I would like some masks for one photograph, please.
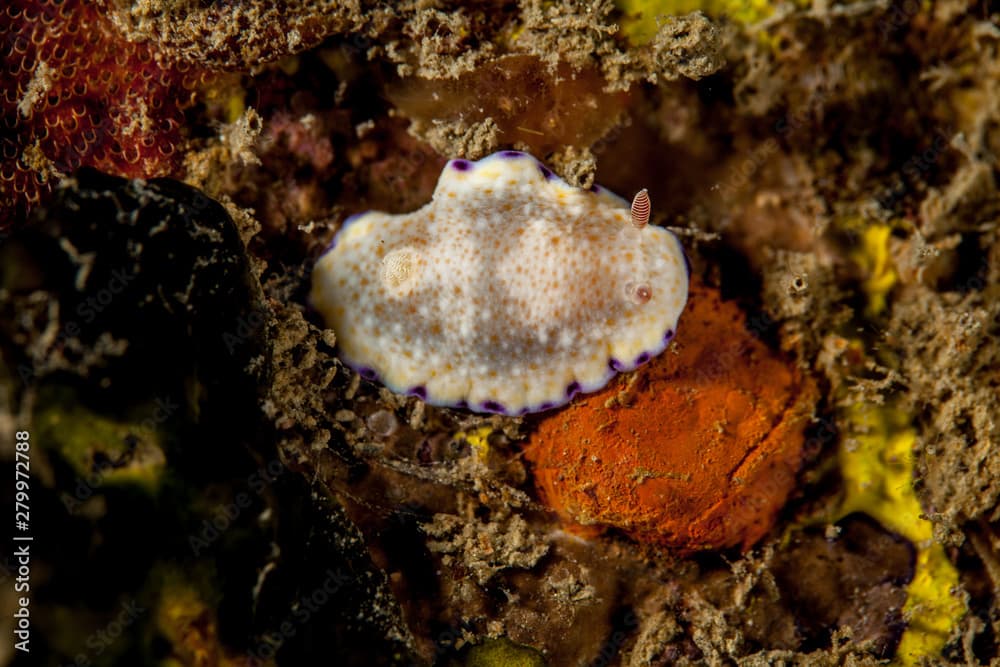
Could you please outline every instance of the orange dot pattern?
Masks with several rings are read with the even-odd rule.
[[[687,271],[681,245],[674,235],[660,227],[637,228],[631,224],[628,203],[604,190],[593,192],[570,187],[529,155],[507,151],[474,162],[454,159],[445,166],[430,203],[415,212],[397,216],[372,211],[353,220],[340,231],[333,248],[317,262],[311,301],[337,335],[342,357],[354,367],[369,369],[393,390],[424,396],[430,403],[514,414],[565,404],[578,391],[593,391],[605,385],[616,371],[632,369],[663,350],[672,335],[687,298]],[[634,285],[644,286],[643,300],[634,298]]]
[[[208,81],[208,73],[184,63],[166,64],[149,44],[127,42],[101,11],[101,3],[78,0],[9,0],[0,9],[0,38],[7,52],[0,70],[0,107],[0,229],[20,218],[49,190],[58,174],[68,174],[83,165],[126,177],[148,177],[172,174],[178,165],[184,109],[194,102],[194,91]]]

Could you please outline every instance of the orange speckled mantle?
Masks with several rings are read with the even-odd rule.
[[[746,330],[742,312],[735,304],[722,301],[717,291],[693,284],[689,304],[681,319],[676,344],[636,372],[618,378],[605,389],[540,422],[525,453],[534,470],[536,485],[544,501],[565,517],[584,526],[604,525],[618,527],[637,539],[679,549],[683,552],[737,546],[748,548],[768,531],[793,487],[801,459],[804,430],[818,394],[815,385]]]

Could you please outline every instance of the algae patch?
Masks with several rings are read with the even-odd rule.
[[[890,406],[857,405],[847,409],[845,416],[855,432],[842,443],[839,454],[840,467],[844,480],[844,496],[836,518],[841,518],[855,512],[862,512],[874,518],[884,526],[911,541],[917,550],[916,570],[908,587],[904,613],[908,626],[898,645],[895,662],[902,665],[919,665],[924,659],[938,656],[965,613],[965,604],[953,595],[952,589],[958,585],[958,572],[948,558],[942,545],[933,540],[932,523],[925,518],[913,486],[913,450],[917,436],[907,414]]]

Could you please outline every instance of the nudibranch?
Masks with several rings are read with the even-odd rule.
[[[594,391],[606,385],[615,373],[634,369],[667,348],[687,299],[689,269],[680,241],[664,228],[648,225],[648,196],[635,207],[598,185],[588,190],[571,187],[529,154],[505,150],[474,162],[455,158],[446,164],[429,204],[409,214],[364,213],[347,220],[315,267],[310,302],[336,333],[340,358],[366,378],[380,381],[395,392],[416,396],[432,404],[514,415],[549,409],[566,403],[577,393]]]

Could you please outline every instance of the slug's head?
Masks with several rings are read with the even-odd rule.
[[[608,294],[616,302],[622,317],[633,323],[623,337],[612,341],[610,367],[614,371],[632,370],[663,351],[674,335],[680,315],[687,301],[689,269],[681,244],[672,233],[661,227],[649,224],[651,217],[651,204],[648,191],[643,189],[636,194],[625,212],[619,211],[617,262],[614,267],[615,279],[614,292]]]

